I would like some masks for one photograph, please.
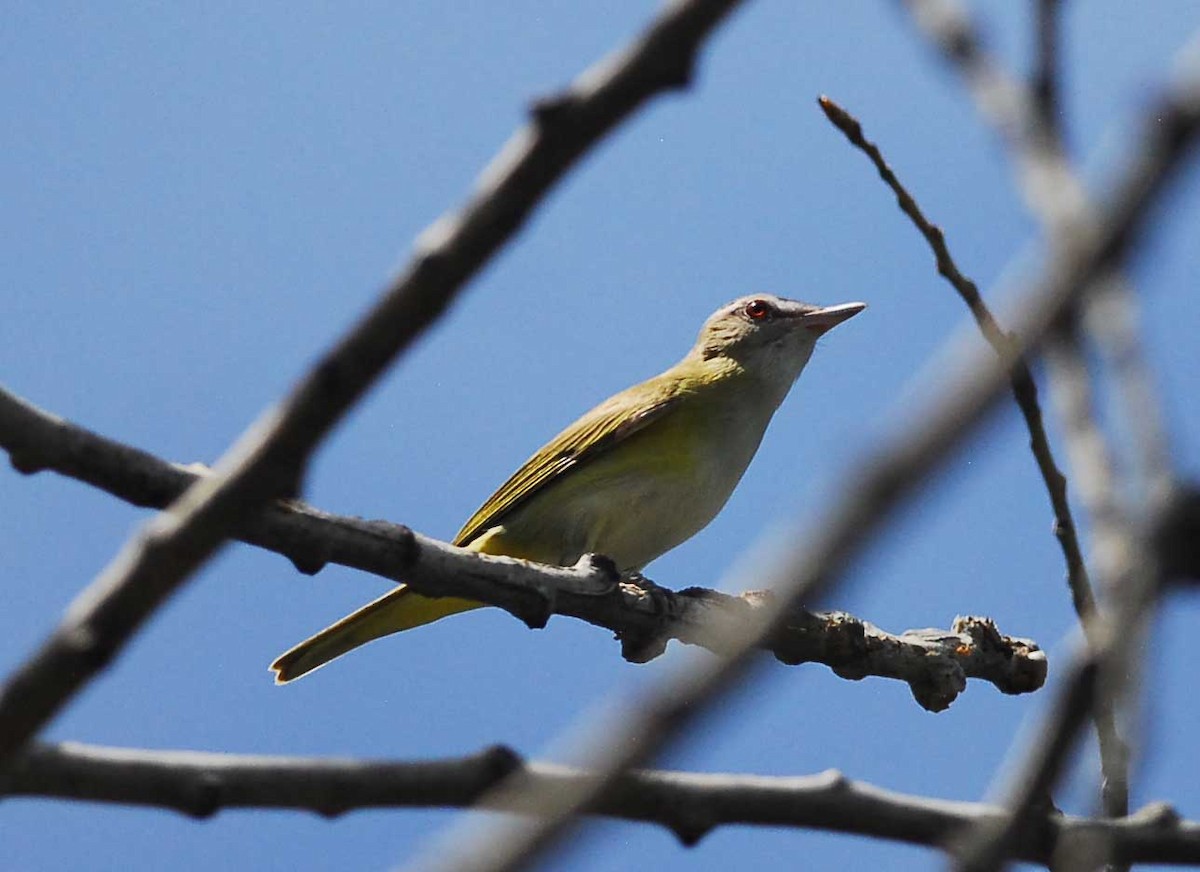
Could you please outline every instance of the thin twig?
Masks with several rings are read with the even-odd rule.
[[[1145,589],[1153,583],[1142,576],[1153,571],[1154,561],[1137,532],[1139,524],[1122,505],[1115,465],[1095,409],[1078,320],[1072,317],[1062,324],[1046,347],[1047,364],[1081,498],[1093,522],[1093,538],[1097,569],[1114,609],[1118,609],[1129,588]],[[1118,816],[1128,812],[1130,744],[1114,730],[1109,740],[1110,765],[1103,769],[1102,806],[1107,816]],[[1113,655],[1100,681],[1101,699],[1109,704],[1110,713],[1123,710],[1122,701],[1133,698],[1134,676],[1141,669],[1126,656]],[[1140,638],[1140,620],[1119,628],[1121,634]],[[1119,646],[1124,655],[1141,648],[1136,642]],[[1132,621],[1141,616],[1130,608],[1124,609]],[[1104,282],[1098,283],[1098,291],[1103,294]]]
[[[1082,554],[1067,495],[1066,478],[1057,467],[1044,426],[1036,385],[1029,366],[1022,357],[1012,367],[1012,390],[1029,432],[1031,448],[1050,497],[1055,516],[1055,532],[1067,564],[1069,584],[1076,612],[1085,628],[1096,618],[1096,603]],[[859,121],[828,98],[823,96],[819,102],[827,117],[853,144],[867,155],[896,196],[899,206],[922,234],[934,252],[939,272],[952,284],[969,307],[985,337],[1002,358],[1012,341],[996,323],[973,282],[961,273],[950,253],[942,230],[926,218],[915,200],[891,169],[877,146],[865,138]],[[1116,725],[1116,705],[1109,696],[1097,701],[1095,719],[1102,749],[1103,799],[1105,811],[1111,817],[1120,817],[1128,813],[1128,744],[1121,738]],[[1018,802],[1032,804],[1047,799],[1029,794]],[[1013,820],[1022,821],[1027,818],[1028,808],[1022,807]],[[1098,502],[1085,496],[1085,504],[1095,508]],[[1099,485],[1101,492],[1113,492],[1110,484]],[[998,854],[993,850],[986,853],[989,861]]]
[[[1036,383],[1024,357],[1017,357],[1011,371],[1012,392],[1029,432],[1031,449],[1049,496],[1055,520],[1054,533],[1065,559],[1069,587],[1077,614],[1085,621],[1095,613],[1096,604],[1067,495],[1067,482],[1057,465],[1045,430]],[[827,117],[853,145],[866,154],[875,166],[880,176],[895,194],[900,208],[927,241],[935,256],[938,272],[952,285],[969,308],[985,338],[1002,359],[1010,355],[1013,340],[1001,328],[984,302],[975,283],[960,271],[950,252],[941,228],[927,219],[914,198],[893,172],[878,147],[865,137],[859,121],[828,97],[822,96],[818,102]]]
[[[1066,666],[1066,677],[1055,696],[1055,703],[1012,777],[1000,820],[984,824],[968,834],[958,843],[958,872],[992,872],[1003,867],[1007,859],[1017,855],[1019,845],[1031,836],[1047,806],[1046,800],[1064,770],[1070,749],[1075,745],[1089,711],[1102,696],[1117,697],[1099,686],[1130,660],[1130,652],[1144,636],[1146,624],[1157,600],[1159,578],[1153,557],[1129,577],[1130,589],[1126,595],[1098,617],[1090,637]],[[1098,841],[1088,853],[1099,863],[1125,863],[1130,859],[1117,852],[1113,845]]]
[[[811,604],[828,591],[843,574],[850,559],[915,488],[949,459],[955,446],[994,407],[1006,384],[1007,366],[976,354],[930,410],[916,410],[909,428],[862,464],[812,536],[797,536],[796,548],[756,574],[778,584],[780,615],[796,601]],[[620,773],[651,758],[745,674],[758,639],[770,633],[772,626],[747,626],[728,659],[694,664],[621,715],[620,725],[584,752],[594,772],[584,787],[543,796],[519,794],[510,798],[522,809],[532,809],[540,816],[535,824],[517,822],[466,833],[454,832],[423,858],[425,869],[511,870],[526,867],[538,853],[550,846],[573,819],[605,793]],[[1094,280],[1122,263],[1143,228],[1149,211],[1193,144],[1200,117],[1200,79],[1186,81],[1151,108],[1143,120],[1134,157],[1111,188],[1112,196],[1094,210],[1094,220],[1067,228],[1074,244],[1062,247],[1044,267],[1015,316],[1017,353],[1037,344]]]
[[[145,806],[175,811],[194,818],[206,818],[224,810],[251,808],[310,811],[330,817],[361,809],[477,807],[489,788],[513,773],[544,790],[581,780],[586,774],[570,767],[521,759],[512,751],[498,746],[464,757],[417,761],[367,760],[265,756],[116,748],[73,743],[51,744],[33,742],[20,757],[5,788],[6,795]],[[810,828],[939,848],[970,828],[1000,821],[1003,810],[994,806],[898,793],[846,778],[833,769],[816,775],[784,777],[644,770],[629,772],[590,814],[664,826],[689,847],[720,826],[739,825]],[[1050,864],[1057,845],[1080,839],[1103,842],[1126,861],[1200,864],[1200,822],[1180,820],[1171,808],[1157,803],[1126,819],[1100,822],[1049,812],[1039,818],[1026,840],[1012,849],[1020,860]]]
[[[309,457],[326,434],[402,350],[449,305],[469,278],[519,229],[544,196],[582,154],[653,95],[689,84],[700,43],[736,4],[736,0],[695,0],[673,4],[630,48],[586,71],[569,89],[536,105],[531,122],[514,136],[486,170],[477,191],[463,208],[443,216],[421,236],[413,259],[354,328],[328,351],[281,404],[268,410],[219,461],[212,476],[201,477],[172,507],[147,523],[74,603],[50,639],[0,687],[0,769],[88,682],[110,663],[141,625],[222,544],[230,531],[244,524],[275,497],[297,493]]]

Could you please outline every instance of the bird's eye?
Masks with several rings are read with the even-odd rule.
[[[746,303],[743,310],[745,314],[749,319],[759,321],[768,319],[772,313],[772,308],[769,303],[764,300],[756,299]]]

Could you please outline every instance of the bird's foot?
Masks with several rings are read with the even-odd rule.
[[[599,576],[601,583],[595,590],[579,591],[588,595],[607,596],[616,590],[623,579],[614,561],[605,555],[593,553],[584,553],[574,565],[575,570]]]
[[[622,575],[621,582],[635,588],[650,597],[651,601],[655,608],[655,615],[661,615],[666,613],[669,602],[669,591],[636,570]]]
[[[622,657],[630,662],[645,663],[662,654],[666,648],[666,638],[661,631],[662,625],[669,614],[673,595],[671,591],[660,586],[639,572],[630,572],[621,577],[621,586],[627,589],[632,588],[640,595],[649,598],[653,611],[653,626],[650,630],[635,633],[627,631],[618,634],[622,647]]]

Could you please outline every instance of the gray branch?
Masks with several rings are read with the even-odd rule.
[[[35,742],[16,760],[4,794],[155,807],[202,819],[228,809],[263,808],[311,811],[329,818],[355,810],[385,808],[486,807],[488,791],[510,775],[552,792],[586,779],[587,773],[569,767],[520,759],[513,751],[497,746],[469,756],[416,762],[240,755],[184,751],[160,751]],[[942,848],[970,828],[1000,822],[1003,810],[994,806],[898,793],[846,778],[833,770],[810,776],[778,777],[643,770],[626,773],[590,814],[664,826],[690,847],[719,826],[744,825],[809,828]],[[1102,821],[1042,812],[1014,851],[1017,858],[1049,866],[1057,849],[1087,842],[1101,842],[1126,862],[1200,864],[1200,822],[1181,820],[1171,807],[1156,803],[1127,818]]]
[[[645,663],[661,654],[670,639],[723,652],[724,628],[751,620],[771,601],[766,593],[754,590],[735,597],[699,587],[678,591],[616,579],[601,562],[585,561],[573,568],[552,567],[509,558],[483,555],[431,539],[400,525],[331,515],[294,500],[276,504],[231,533],[236,538],[285,555],[306,572],[314,572],[330,561],[396,580],[403,579],[424,594],[467,597],[502,608],[534,627],[544,626],[552,614],[567,615],[615,632],[627,660]],[[985,618],[958,618],[950,630],[911,630],[895,636],[843,612],[815,614],[796,607],[786,626],[762,645],[784,664],[823,663],[845,678],[879,676],[906,681],[918,703],[930,711],[944,711],[965,688],[968,678],[987,680],[1005,693],[1029,693],[1043,685],[1047,668],[1045,655],[1033,641],[1004,636]],[[136,505],[157,508],[171,503],[198,474],[55,417],[0,388],[0,444],[18,469],[53,470],[92,485]]]

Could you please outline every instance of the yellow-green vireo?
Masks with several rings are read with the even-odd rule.
[[[725,504],[755,454],[770,419],[805,366],[820,335],[866,308],[859,302],[821,307],[764,294],[744,297],[722,306],[707,319],[692,350],[673,367],[608,399],[570,425],[523,464],[465,524],[452,543],[481,553],[511,556],[554,565],[572,565],[586,553],[606,555],[623,574],[636,571],[707,526]],[[292,680],[369,641],[484,605],[467,599],[425,597],[402,584],[281,655],[270,667],[280,684]]]

